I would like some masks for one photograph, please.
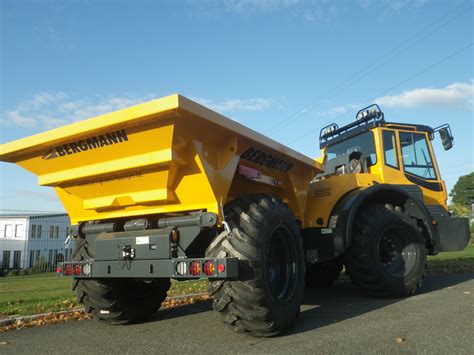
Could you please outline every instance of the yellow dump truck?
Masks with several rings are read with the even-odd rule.
[[[58,265],[58,273],[73,277],[73,287],[79,300],[95,318],[114,324],[137,322],[154,313],[165,298],[172,278],[178,280],[208,278],[214,308],[232,329],[256,336],[270,336],[286,331],[297,317],[305,287],[329,286],[336,280],[344,265],[351,281],[372,296],[403,297],[414,293],[422,283],[427,254],[464,249],[469,239],[468,220],[451,216],[446,205],[447,194],[437,166],[431,142],[438,130],[446,150],[452,147],[453,139],[449,125],[434,128],[415,124],[389,123],[377,105],[359,111],[354,122],[342,127],[332,124],[322,129],[319,138],[322,158],[312,159],[243,126],[180,95],[173,95],[4,144],[0,146],[0,160],[15,163],[37,175],[40,186],[53,186],[71,218],[70,237],[76,240],[72,259]]]

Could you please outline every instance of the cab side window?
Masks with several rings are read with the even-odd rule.
[[[396,146],[395,134],[391,131],[385,131],[385,129],[382,133],[383,137],[384,159],[386,165],[397,169],[399,168],[398,156]]]
[[[435,180],[437,179],[435,170],[426,139],[426,135],[422,133],[400,132],[399,135],[402,155],[405,172],[429,180]]]

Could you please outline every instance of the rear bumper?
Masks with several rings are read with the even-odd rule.
[[[63,262],[58,264],[57,273],[63,276],[73,276],[80,279],[115,278],[141,278],[145,279],[156,278],[197,279],[201,278],[220,279],[237,278],[239,264],[237,258],[195,258],[191,259],[177,258],[165,260],[142,260],[114,261],[98,261],[90,260],[78,262]],[[205,263],[211,263],[214,267],[212,273],[206,271]],[[195,267],[193,274],[191,271],[191,263],[199,264],[199,268]]]
[[[469,222],[467,218],[453,217],[445,217],[441,218],[436,218],[436,227],[438,232],[439,238],[437,242],[436,248],[438,252],[456,251],[460,251],[464,249],[467,245],[470,239],[470,235]]]

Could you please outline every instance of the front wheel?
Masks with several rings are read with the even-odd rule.
[[[206,252],[207,257],[236,257],[240,259],[239,280],[222,280],[210,282],[209,292],[213,299],[213,308],[221,314],[223,321],[236,331],[249,333],[254,336],[273,336],[286,331],[298,316],[304,289],[304,257],[301,237],[294,219],[287,207],[279,200],[267,195],[253,195],[236,199],[225,207],[225,214],[233,235],[221,233],[210,245]]]
[[[383,205],[371,205],[359,212],[356,218],[351,247],[347,252],[345,258],[346,270],[352,282],[364,290],[368,294],[379,297],[404,297],[415,293],[417,289],[421,286],[424,275],[427,253],[423,236],[415,221],[398,209],[393,209]]]

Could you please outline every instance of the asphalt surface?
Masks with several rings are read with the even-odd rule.
[[[344,282],[325,290],[307,291],[298,321],[287,335],[268,339],[254,338],[233,332],[223,325],[209,302],[160,311],[147,323],[124,326],[111,326],[95,321],[79,321],[18,330],[0,334],[0,348],[0,353],[46,353],[51,354],[102,353],[138,353],[142,354],[203,353],[315,353],[319,354],[362,353],[386,354],[401,353],[454,354],[474,354],[474,273],[428,276],[419,294],[411,298],[395,300],[383,300],[364,297],[350,283]]]

